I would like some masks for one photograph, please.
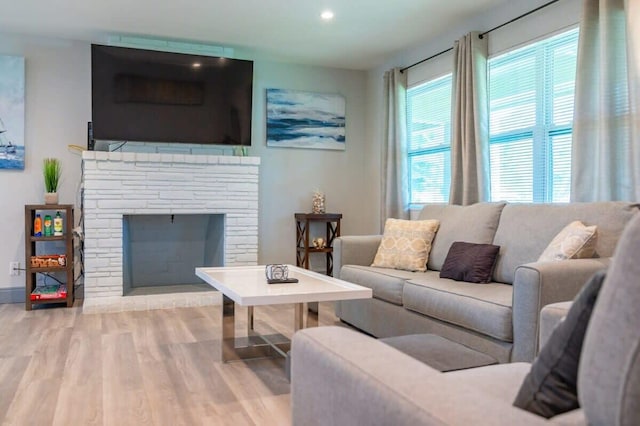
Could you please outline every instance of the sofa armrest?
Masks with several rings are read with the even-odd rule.
[[[342,266],[349,264],[367,266],[372,264],[383,235],[364,235],[362,236],[342,236],[335,239],[333,243],[333,265],[334,277],[340,278],[340,273]]]
[[[582,287],[595,272],[607,268],[610,262],[610,258],[595,258],[591,259],[576,259],[554,262],[536,262],[519,266],[516,270],[513,286],[513,321],[514,343],[510,362],[530,362],[535,358],[538,346],[539,326],[539,315],[543,306],[554,303],[573,300]]]
[[[573,302],[560,302],[552,304],[543,307],[540,313],[540,317],[539,348],[542,348],[547,342],[551,334],[555,328],[564,318],[567,314]]]
[[[292,376],[291,386],[292,418],[294,425],[398,425],[409,424],[432,425],[455,424],[477,424],[480,418],[485,424],[500,425],[513,425],[546,424],[545,419],[511,406],[513,400],[505,400],[455,380],[448,379],[446,373],[442,373],[375,339],[342,327],[322,327],[307,329],[294,333],[291,356]]]

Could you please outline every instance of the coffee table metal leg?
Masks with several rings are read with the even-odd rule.
[[[319,305],[317,302],[313,302],[316,304],[315,309],[307,309],[307,318],[306,327],[317,327],[318,325],[319,313]]]
[[[270,337],[261,335],[253,329],[253,321],[254,307],[248,307],[248,346],[236,346],[237,340],[235,334],[235,302],[223,294],[222,300],[221,317],[222,334],[221,351],[221,359],[223,363],[232,361],[258,359],[272,357],[278,354],[282,356],[286,356],[286,352],[290,349],[290,342],[277,343],[270,340]]]
[[[251,334],[254,330],[254,307],[250,305],[247,309],[247,313],[248,315],[247,319],[248,333]]]
[[[224,295],[223,296],[221,314],[222,331],[221,352],[221,358],[223,362],[238,358],[235,351],[235,304],[233,300]]]
[[[304,303],[297,303],[294,307],[295,310],[294,315],[294,331],[297,331],[303,328],[304,328]]]

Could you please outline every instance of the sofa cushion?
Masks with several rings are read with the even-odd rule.
[[[440,278],[449,278],[458,281],[464,281],[474,283],[486,283],[490,282],[493,270],[500,247],[489,244],[478,244],[463,242],[454,242],[451,247],[440,273]]]
[[[379,340],[424,363],[442,372],[446,372],[479,367],[489,365],[497,364],[499,362],[488,355],[447,339],[435,334],[413,334],[409,335],[394,336],[380,339]]]
[[[340,279],[357,284],[372,289],[373,297],[379,299],[398,305],[402,305],[402,294],[405,280],[422,276],[426,273],[418,272],[412,272],[387,268],[381,268],[368,266],[350,265],[342,266]]]
[[[460,326],[497,339],[508,342],[513,342],[512,311],[513,286],[497,283],[490,283],[481,285],[438,278],[438,274],[427,272],[424,277],[412,279],[405,284],[403,292],[403,304],[405,308],[442,321]]]
[[[536,261],[549,243],[566,225],[575,220],[581,220],[586,226],[597,225],[598,229],[598,236],[595,257],[611,257],[625,225],[639,211],[633,204],[622,202],[593,202],[587,203],[553,204],[508,204],[503,209],[493,243],[501,248],[494,272],[493,280],[498,282],[513,283],[516,268],[521,265]]]
[[[557,325],[551,336],[532,365],[531,370],[524,380],[515,398],[514,406],[518,407],[547,418],[579,408],[577,389],[578,366],[586,330],[606,272],[602,271],[594,275],[577,296],[565,319]]]
[[[578,393],[580,402],[591,425],[604,424],[637,425],[640,418],[640,326],[640,279],[640,263],[637,256],[640,251],[640,217],[636,217],[629,225],[621,239],[602,287],[588,327],[581,356],[578,375]]]
[[[435,219],[440,221],[440,227],[433,241],[430,255],[427,263],[428,269],[440,271],[453,242],[458,241],[487,244],[492,243],[500,218],[501,212],[506,203],[480,203],[466,206],[442,204],[428,204],[421,211],[418,220]]]
[[[524,378],[530,369],[530,364],[521,362],[515,363],[507,363],[464,370],[449,372],[446,375],[447,381],[456,385],[469,386],[479,390],[482,394],[489,395],[501,400],[506,401],[511,400],[518,390]],[[476,422],[480,424],[483,422]]]
[[[388,218],[385,223],[384,233],[373,262],[371,266],[400,269],[411,271],[425,271],[427,259],[431,250],[431,244],[439,225],[439,221],[435,220],[405,220]]]
[[[581,221],[573,221],[568,225],[558,234],[552,240],[537,261],[557,261],[582,258],[590,258],[594,256],[597,239],[597,226],[585,226]]]

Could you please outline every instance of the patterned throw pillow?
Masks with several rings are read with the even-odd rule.
[[[372,266],[399,269],[411,271],[426,271],[426,264],[433,240],[440,224],[439,220],[424,220],[418,221],[394,219],[386,219],[384,233]]]
[[[594,256],[597,240],[597,226],[585,226],[581,221],[574,221],[568,225],[554,238],[541,255],[538,261],[555,261],[571,259],[590,258]]]

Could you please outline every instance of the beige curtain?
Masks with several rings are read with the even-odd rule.
[[[407,81],[406,74],[400,72],[399,67],[386,72],[384,76],[384,117],[382,165],[381,229],[385,228],[384,223],[387,218],[394,218],[407,219],[409,215],[408,177],[406,147],[407,142],[406,119],[406,97]]]
[[[454,43],[454,69],[452,77],[453,90],[452,99],[452,130],[451,153],[452,168],[450,198],[449,203],[464,205],[489,200],[490,196],[488,112],[487,69],[488,44],[486,37],[480,38],[478,32],[471,32]]]
[[[580,29],[576,83],[572,159],[571,201],[602,201],[613,200],[640,201],[640,123],[638,113],[638,97],[640,90],[636,65],[638,50],[630,35],[639,24],[637,6],[633,13],[628,9],[633,0],[584,0]]]

